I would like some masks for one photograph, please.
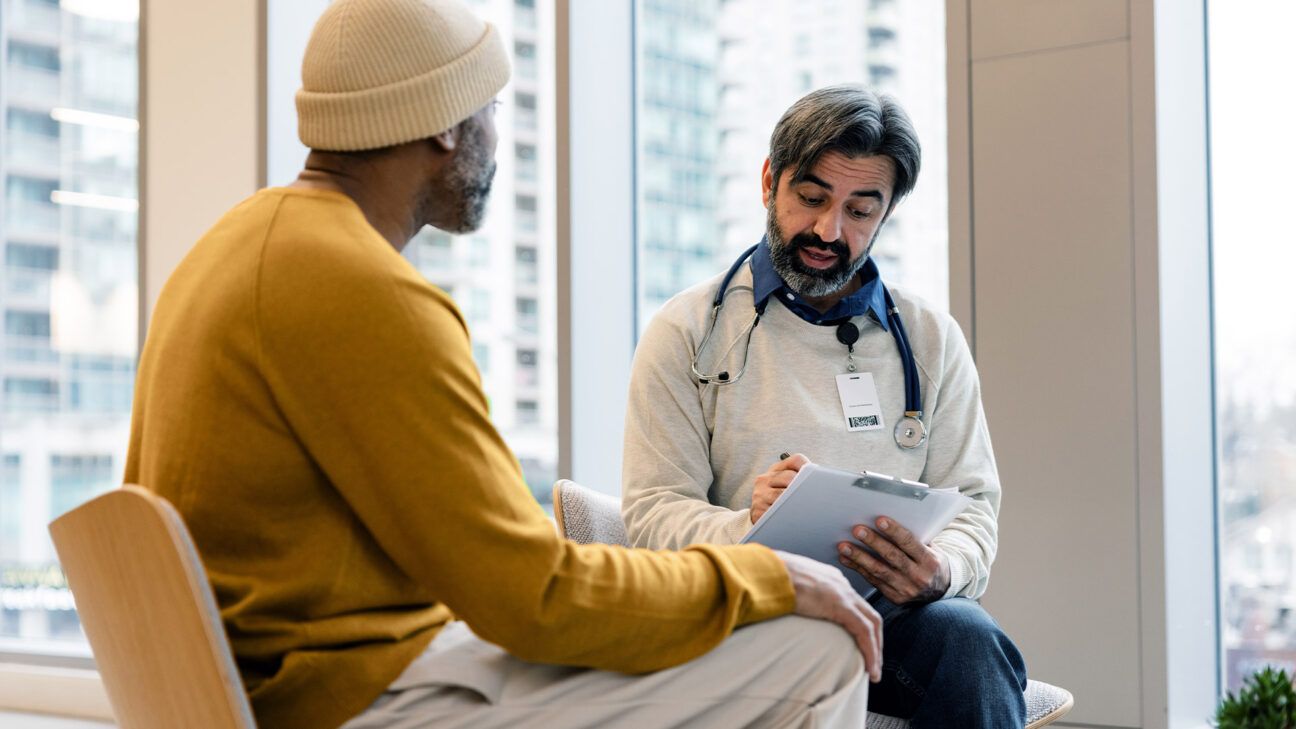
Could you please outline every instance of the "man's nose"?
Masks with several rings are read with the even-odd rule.
[[[831,243],[839,240],[841,236],[841,223],[840,214],[835,211],[826,211],[817,218],[813,231],[823,241]]]

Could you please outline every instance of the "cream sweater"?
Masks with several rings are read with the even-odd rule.
[[[886,426],[882,430],[847,432],[834,377],[846,372],[847,350],[835,337],[835,327],[811,325],[772,299],[751,338],[746,372],[740,381],[727,385],[699,385],[689,369],[710,317],[718,276],[678,294],[660,310],[641,339],[634,360],[626,422],[623,474],[623,513],[632,543],[649,548],[676,548],[695,543],[735,544],[751,527],[749,507],[755,478],[778,460],[781,452],[800,452],[819,464],[850,470],[868,470],[957,489],[975,502],[932,542],[950,558],[952,583],[946,596],[980,597],[985,591],[996,550],[1000,486],[981,400],[977,371],[961,331],[952,317],[895,288],[891,289],[908,332],[919,372],[928,438],[917,450],[902,450],[893,439],[893,428],[904,409],[904,376],[894,337],[865,316],[854,319],[861,332],[854,356],[858,371],[874,374]],[[742,366],[745,328],[753,314],[750,266],[744,266],[732,283],[714,335],[698,370],[737,372]],[[738,340],[722,363],[718,360]]]

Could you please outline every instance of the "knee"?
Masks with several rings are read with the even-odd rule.
[[[821,674],[840,684],[854,680],[865,674],[862,654],[854,639],[841,627],[828,621],[796,616],[786,616],[760,625],[764,630],[765,643],[771,651],[779,653],[780,663],[797,666],[814,666]]]
[[[964,598],[953,598],[934,602],[920,609],[924,632],[937,635],[947,650],[953,650],[963,655],[980,657],[990,661],[1006,655],[1011,661],[1020,662],[1020,657],[1011,640],[987,612],[977,602]]]

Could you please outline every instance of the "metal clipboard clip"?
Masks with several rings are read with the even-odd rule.
[[[851,484],[855,487],[917,501],[924,501],[930,493],[928,488],[905,485],[892,477],[881,474],[871,474],[866,471],[862,471],[861,476]]]

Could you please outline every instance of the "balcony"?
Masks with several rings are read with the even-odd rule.
[[[520,261],[516,263],[515,274],[516,284],[533,287],[539,284],[539,277],[538,266],[535,262],[525,263]]]
[[[867,19],[870,26],[884,26],[892,28],[900,27],[901,23],[898,6],[899,0],[871,0],[868,10]]]
[[[58,138],[16,130],[10,130],[7,135],[5,145],[5,157],[11,169],[58,173],[60,165],[60,144]]]
[[[515,384],[517,389],[527,395],[532,395],[539,387],[539,377],[537,369],[533,367],[518,367],[515,374]]]
[[[526,334],[538,334],[540,329],[540,323],[539,316],[534,314],[519,314],[517,318],[516,324],[519,331]]]
[[[19,0],[16,2],[6,3],[9,9],[8,15],[4,20],[8,23],[11,33],[17,34],[24,33],[57,38],[61,32],[61,13],[58,7],[43,3],[26,0]]]
[[[533,109],[525,109],[517,106],[514,113],[515,128],[526,130],[537,130],[537,112]]]
[[[48,337],[15,335],[5,335],[3,339],[4,345],[3,359],[6,374],[29,374],[35,376],[57,376],[58,370],[44,365],[56,364],[59,360],[58,353],[51,348],[51,341]]]
[[[530,234],[534,235],[538,230],[538,214],[534,211],[516,210],[515,215],[515,223],[517,231],[523,234]]]
[[[60,73],[46,69],[13,64],[6,67],[10,99],[30,105],[54,107],[59,104],[61,96]]]
[[[520,30],[524,31],[521,35],[532,38],[537,27],[537,15],[534,7],[528,7],[517,5],[514,12],[514,19],[515,31]]]
[[[5,287],[4,292],[7,303],[23,306],[30,305],[48,306],[50,301],[50,272],[45,270],[6,266],[4,270]]]
[[[6,216],[5,231],[11,235],[26,235],[42,237],[58,236],[60,229],[61,211],[55,204],[24,200],[6,201],[5,210]]]
[[[528,57],[515,54],[514,59],[514,67],[519,79],[524,80],[535,80],[538,76],[538,67],[537,62],[534,56]]]

